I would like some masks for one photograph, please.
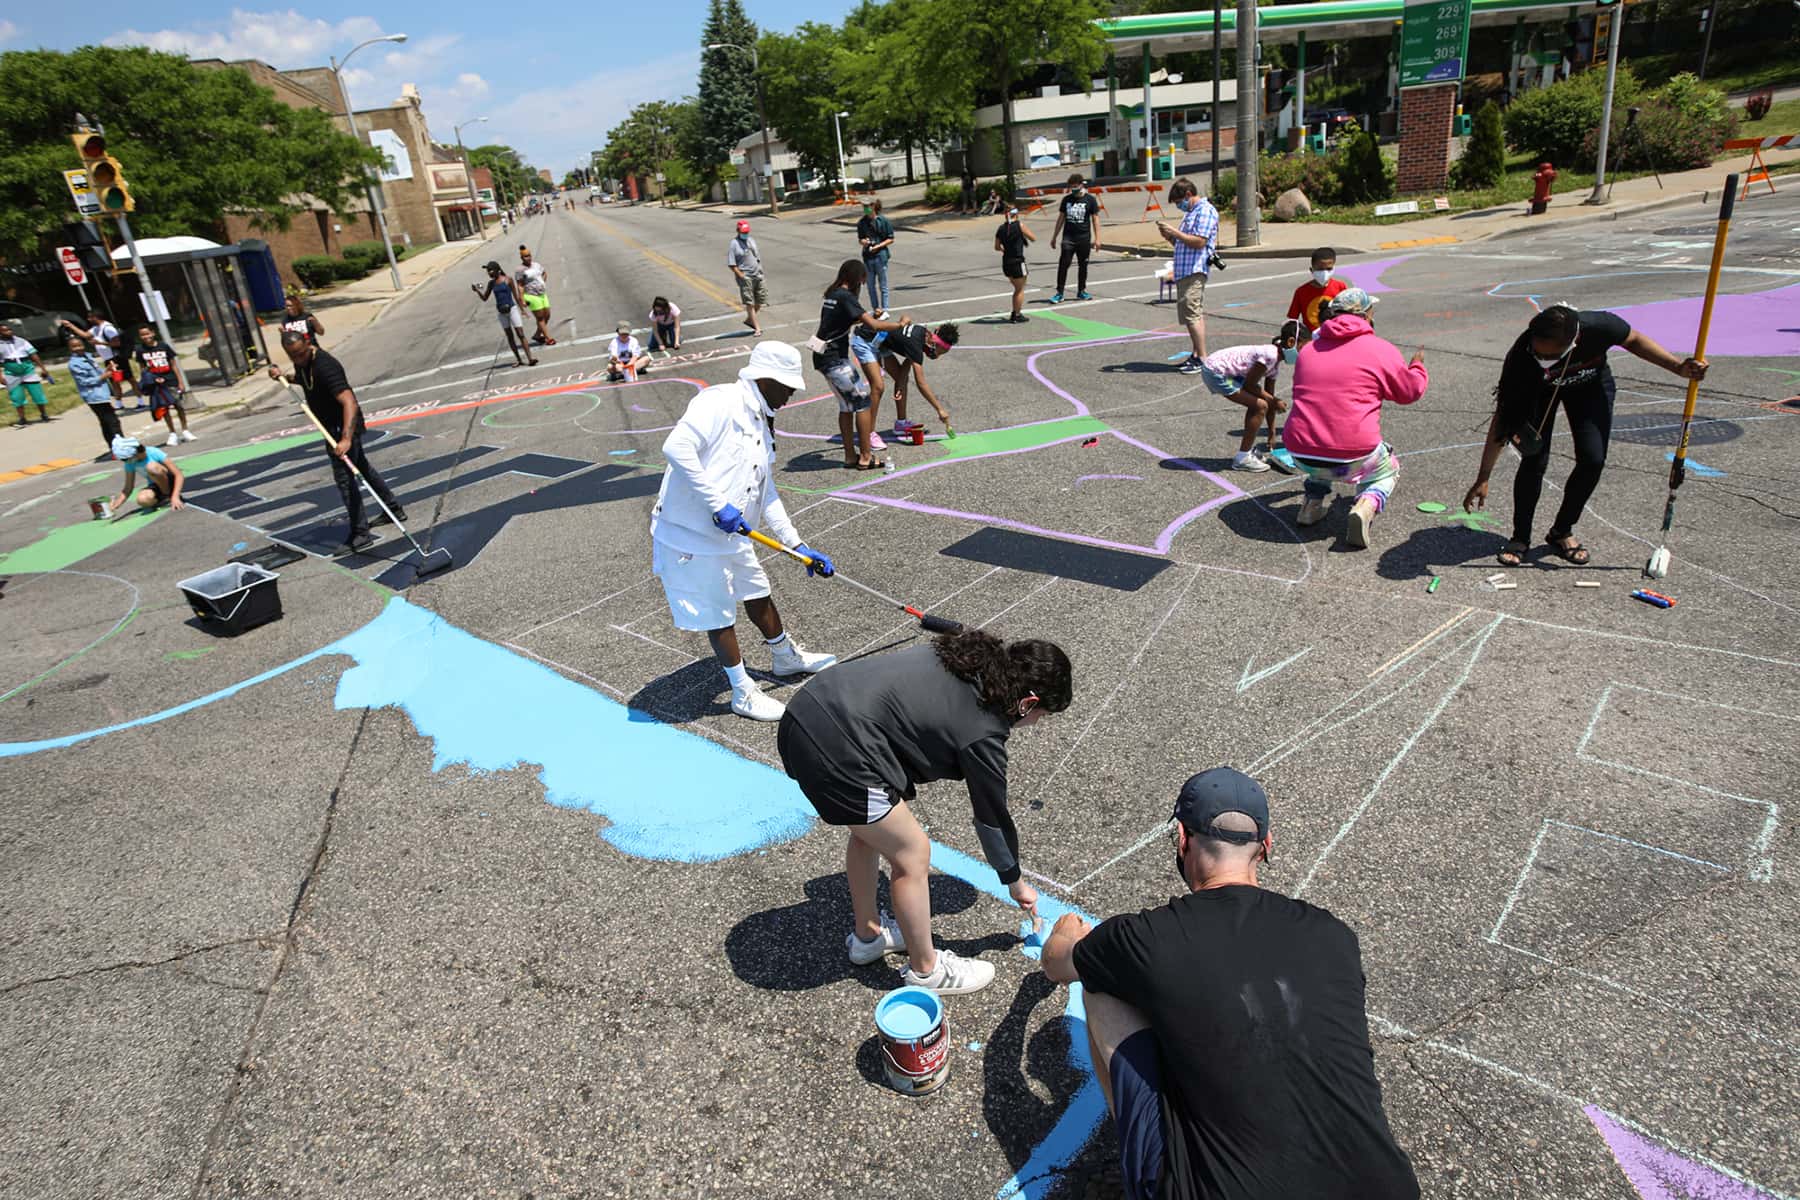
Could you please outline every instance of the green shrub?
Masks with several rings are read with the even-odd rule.
[[[1299,188],[1314,206],[1331,205],[1339,202],[1342,190],[1336,153],[1326,155],[1289,153],[1271,155],[1266,153],[1260,157],[1258,181],[1260,193],[1270,205],[1284,192],[1292,188]]]
[[[1211,199],[1217,209],[1222,212],[1235,209],[1237,193],[1237,175],[1235,170],[1225,170],[1219,174],[1217,186],[1212,192]]]
[[[924,195],[924,203],[929,206],[955,205],[961,203],[962,191],[960,180],[939,180],[928,185]]]
[[[372,240],[351,243],[342,247],[342,257],[346,260],[363,260],[372,263],[385,260],[385,249],[381,242]]]
[[[1337,159],[1340,202],[1350,204],[1368,203],[1389,199],[1394,193],[1394,169],[1382,154],[1375,136],[1357,127],[1355,122],[1350,122],[1345,129],[1342,149]]]
[[[1451,168],[1451,180],[1456,187],[1467,189],[1491,188],[1499,184],[1504,177],[1506,156],[1502,118],[1499,106],[1490,100],[1479,109],[1474,116],[1472,134],[1462,156]]]
[[[292,265],[292,271],[306,288],[314,289],[329,285],[336,277],[337,261],[329,257],[312,255],[296,258]]]
[[[1709,166],[1725,141],[1737,133],[1738,118],[1721,90],[1704,84],[1692,74],[1678,74],[1641,104],[1636,122],[1629,121],[1616,105],[1610,129],[1609,165],[1618,170],[1683,170]],[[1597,128],[1584,141],[1583,152],[1591,160],[1599,148]]]
[[[1516,98],[1503,115],[1507,143],[1530,154],[1535,161],[1548,161],[1558,166],[1582,165],[1590,159],[1591,136],[1599,126],[1604,102],[1605,70],[1589,70],[1545,88],[1530,91]],[[1614,91],[1614,111],[1619,114],[1642,94],[1642,86],[1629,67],[1622,65],[1618,68]]]
[[[333,276],[338,281],[353,281],[363,278],[374,269],[374,264],[361,259],[351,259],[347,258],[333,262]]]

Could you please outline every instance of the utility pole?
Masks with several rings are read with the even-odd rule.
[[[132,264],[138,278],[145,308],[163,342],[172,348],[173,342],[155,292],[152,288],[147,270],[141,257],[127,217],[123,211],[115,215]],[[192,393],[177,355],[173,364],[181,393],[185,395]]]
[[[1219,85],[1222,67],[1221,33],[1222,25],[1221,0],[1213,0],[1212,51],[1212,92],[1210,114],[1211,150],[1211,184],[1208,196],[1209,200],[1217,194],[1219,185]]]
[[[1621,32],[1626,14],[1625,4],[1615,1],[1609,9],[1611,18],[1608,42],[1608,55],[1602,114],[1599,128],[1595,183],[1591,193],[1584,203],[1590,205],[1601,205],[1608,202],[1609,196],[1606,187],[1606,173],[1608,158],[1608,146]]]
[[[761,128],[761,139],[764,156],[765,178],[771,217],[779,217],[779,212],[768,123],[765,110],[763,80],[760,72],[759,55],[754,45],[746,46],[730,43],[715,43],[706,45],[705,50],[732,49],[748,52],[752,59],[752,67],[756,82],[756,99],[758,118]]]
[[[1238,0],[1235,30],[1237,131],[1234,153],[1237,175],[1237,226],[1236,247],[1253,247],[1260,243],[1259,213],[1256,201],[1259,146],[1258,138],[1260,99],[1256,75],[1256,53],[1258,29],[1256,0]]]
[[[372,38],[358,44],[340,61],[334,57],[329,60],[332,71],[337,82],[351,136],[360,140],[356,119],[342,75],[342,68],[356,52],[368,45],[385,42],[403,43],[408,39],[405,33]],[[365,179],[390,267],[392,284],[396,292],[404,289],[398,269],[386,220],[382,187],[379,180],[369,182],[365,171]]]
[[[458,149],[465,169],[465,179],[472,208],[472,219],[476,236],[486,241],[487,235],[478,195],[475,186],[472,166],[460,132],[467,124],[486,123],[488,119],[484,116],[454,126]]]

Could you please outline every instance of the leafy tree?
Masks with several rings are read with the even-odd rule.
[[[1565,167],[1592,162],[1587,147],[1590,133],[1599,127],[1604,101],[1605,70],[1588,70],[1544,88],[1532,90],[1514,99],[1503,115],[1507,141],[1516,148],[1529,151],[1534,158]],[[1622,124],[1617,118],[1641,95],[1641,84],[1628,65],[1621,64],[1616,74],[1614,93],[1615,126]]]
[[[764,80],[766,106],[770,124],[805,167],[835,177],[837,173],[837,142],[833,125],[833,114],[843,110],[847,98],[838,92],[847,53],[845,34],[831,26],[807,21],[790,34],[763,34],[758,44]]]
[[[845,22],[846,53],[838,60],[840,90],[849,101],[850,127],[859,142],[905,150],[908,182],[913,180],[913,150],[927,151],[943,145],[953,133],[963,132],[971,125],[975,99],[966,79],[948,82],[939,76],[939,38],[930,26],[931,8],[927,0],[891,0],[879,5],[866,0]]]
[[[701,34],[702,55],[698,94],[699,128],[693,149],[694,165],[703,172],[728,161],[730,152],[745,135],[758,128],[753,62],[749,50],[758,44],[758,30],[745,13],[741,0],[710,0],[709,12]],[[720,45],[719,49],[705,50],[708,45]]]
[[[652,175],[660,169],[668,174],[667,162],[681,159],[680,148],[694,140],[693,126],[698,122],[695,100],[686,99],[679,102],[653,101],[637,105],[621,123],[610,131],[599,162],[601,173],[606,176]],[[681,168],[685,175],[699,175],[685,165]]]
[[[1353,120],[1346,127],[1343,135],[1344,145],[1338,167],[1339,192],[1343,202],[1353,204],[1385,200],[1394,194],[1394,171],[1381,153],[1375,136],[1359,128]]]
[[[1504,176],[1506,155],[1501,111],[1491,99],[1479,109],[1474,117],[1472,134],[1462,156],[1453,167],[1452,176],[1457,186],[1463,188],[1488,188],[1497,185]]]
[[[503,144],[487,144],[468,149],[469,162],[473,168],[487,168],[492,175],[497,189],[504,194],[507,202],[514,201],[535,190],[534,186],[542,181],[515,149]]]
[[[183,57],[139,48],[83,47],[71,52],[19,51],[0,54],[0,78],[6,79],[7,103],[0,107],[0,252],[33,252],[40,236],[74,216],[61,172],[80,165],[69,140],[77,112],[104,126],[109,152],[120,161],[137,203],[133,230],[143,236],[187,234],[215,226],[229,212],[260,212],[264,223],[284,229],[299,208],[294,199],[304,193],[337,208],[346,203],[363,166],[380,164],[381,154],[338,130],[322,110],[290,108],[240,70],[196,67]]]

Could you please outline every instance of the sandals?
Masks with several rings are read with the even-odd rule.
[[[1571,533],[1559,540],[1553,536],[1547,539],[1547,545],[1551,551],[1563,560],[1577,566],[1586,566],[1591,560],[1590,552],[1584,545],[1574,539]]]
[[[885,471],[887,466],[885,460],[872,458],[867,464],[859,462],[855,464],[853,469],[860,471]]]
[[[1526,543],[1516,540],[1509,540],[1503,548],[1497,555],[1497,560],[1503,567],[1516,568],[1524,565],[1524,558],[1529,548]]]

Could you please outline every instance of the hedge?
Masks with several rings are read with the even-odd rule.
[[[292,270],[304,286],[310,289],[316,289],[330,284],[336,277],[337,260],[324,256],[311,255],[299,257],[293,261]]]

